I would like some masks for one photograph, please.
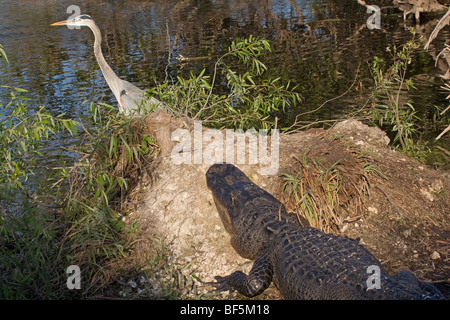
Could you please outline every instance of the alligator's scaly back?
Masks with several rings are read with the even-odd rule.
[[[214,164],[206,173],[208,187],[212,192],[215,203],[225,228],[231,236],[231,244],[242,257],[256,260],[249,275],[237,271],[225,277],[216,277],[217,282],[211,283],[219,290],[238,290],[242,295],[253,296],[262,293],[273,281],[286,299],[443,299],[442,294],[430,284],[421,281],[405,270],[391,277],[375,257],[355,240],[324,233],[311,227],[301,228],[295,216],[287,214],[283,205],[274,197],[256,185],[241,171],[231,164]]]

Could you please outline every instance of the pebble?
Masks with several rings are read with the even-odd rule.
[[[137,287],[137,285],[135,281],[131,280],[129,280],[127,284],[129,287],[133,288],[133,289]]]
[[[433,180],[431,187],[432,188],[429,188],[431,192],[439,193],[444,190],[444,185],[442,181],[443,180],[438,179],[434,181]]]
[[[436,260],[441,258],[440,254],[436,251],[434,251],[430,256],[430,257],[432,260]]]
[[[421,188],[420,190],[421,194],[427,198],[430,202],[433,202],[434,200],[434,198],[432,194],[425,188]]]

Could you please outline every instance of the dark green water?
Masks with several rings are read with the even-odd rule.
[[[71,15],[66,12],[68,5],[79,5],[82,13],[91,15],[102,30],[104,56],[119,76],[143,88],[150,87],[157,83],[206,68],[211,74],[217,57],[226,52],[231,41],[251,34],[270,40],[273,52],[264,59],[271,73],[300,86],[304,99],[299,108],[290,112],[291,118],[303,111],[313,109],[325,101],[346,91],[359,69],[363,91],[352,90],[347,96],[326,105],[317,118],[331,118],[363,103],[372,83],[367,66],[374,56],[387,57],[386,46],[405,43],[412,37],[402,20],[401,12],[394,8],[382,9],[381,30],[370,30],[365,26],[369,13],[354,0],[283,0],[263,1],[251,0],[119,1],[60,1],[2,0],[0,4],[0,41],[8,55],[11,64],[0,64],[0,84],[17,86],[28,89],[35,105],[43,104],[56,114],[63,112],[69,117],[78,118],[80,114],[88,112],[88,104],[81,104],[85,101],[116,103],[98,67],[92,50],[93,36],[89,29],[71,30],[65,27],[50,27],[51,23],[66,19]],[[414,79],[417,91],[404,93],[406,98],[412,98],[420,116],[431,121],[436,107],[447,107],[446,94],[440,87],[444,83],[439,76],[445,72],[435,66],[436,49],[430,53],[418,52],[409,72]],[[418,34],[428,37],[437,20],[430,20],[415,29]],[[426,129],[427,139],[437,136],[443,128],[437,128],[430,124]],[[450,37],[449,29],[444,29],[436,40],[437,45]],[[440,143],[449,148],[449,133]],[[5,101],[6,90],[0,88],[0,98]],[[384,5],[391,5],[391,1],[384,1]]]

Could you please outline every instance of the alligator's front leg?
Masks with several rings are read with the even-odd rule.
[[[211,282],[211,284],[216,287],[216,291],[236,290],[240,293],[246,296],[251,297],[261,294],[270,284],[272,281],[273,271],[273,267],[268,253],[266,252],[256,258],[252,268],[248,276],[241,271],[237,271],[225,277],[215,276],[216,282]]]

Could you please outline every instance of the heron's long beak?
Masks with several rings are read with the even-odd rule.
[[[65,21],[62,21],[51,24],[51,26],[55,26],[66,25],[68,24],[68,20],[63,20]]]

